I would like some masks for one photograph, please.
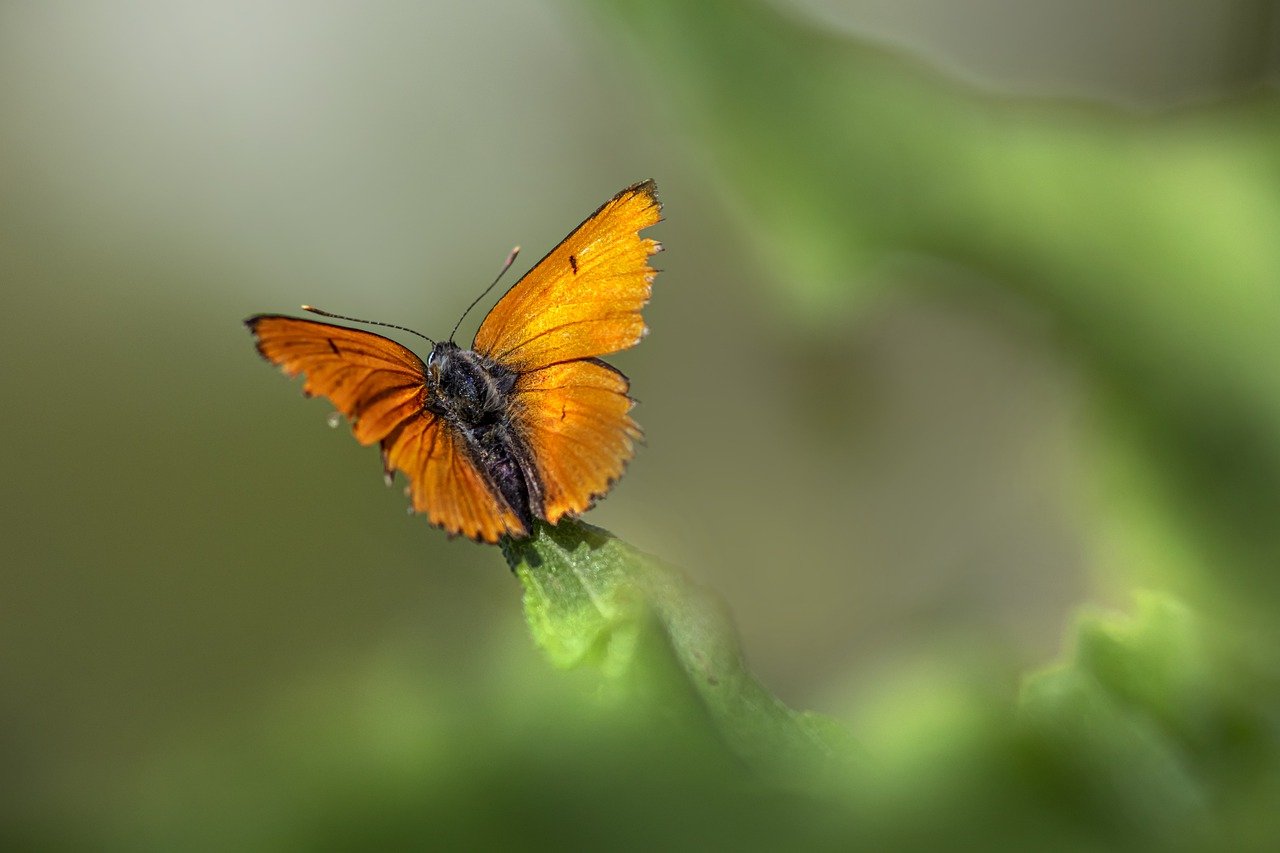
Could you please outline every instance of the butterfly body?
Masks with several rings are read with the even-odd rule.
[[[325,396],[351,421],[354,437],[362,444],[379,444],[388,480],[398,471],[408,476],[412,507],[449,532],[488,542],[529,535],[536,518],[551,522],[586,511],[621,476],[642,433],[630,416],[629,380],[598,357],[633,346],[648,332],[640,312],[648,300],[655,273],[647,259],[662,247],[637,233],[661,219],[655,184],[647,180],[620,191],[565,238],[504,295],[482,321],[469,350],[449,341],[434,343],[426,361],[393,340],[370,332],[283,315],[258,315],[247,320],[261,355],[291,376],[305,374],[304,394]]]
[[[495,361],[446,340],[435,345],[427,359],[424,410],[440,418],[463,438],[466,452],[477,469],[483,473],[526,527],[530,527],[534,517],[543,517],[540,483],[527,441],[519,432],[510,414],[518,374]]]

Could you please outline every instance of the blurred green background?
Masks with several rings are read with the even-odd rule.
[[[665,243],[644,345],[612,360],[631,376],[648,444],[590,521],[682,567],[725,599],[755,675],[790,706],[819,710],[846,723],[889,792],[875,831],[896,842],[922,829],[916,810],[943,827],[982,798],[1029,835],[1090,844],[1167,840],[1168,817],[1230,802],[1237,842],[1268,839],[1264,793],[1275,793],[1280,575],[1280,103],[1274,89],[1280,14],[1271,0],[903,3],[868,0],[404,3],[8,2],[0,3],[0,288],[4,309],[4,564],[0,594],[0,772],[4,834],[31,846],[273,848],[419,839],[596,845],[732,839],[780,843],[813,815],[725,788],[705,745],[665,731],[659,751],[648,718],[593,708],[589,675],[553,671],[529,641],[517,584],[496,549],[444,538],[383,487],[377,459],[258,358],[240,321],[253,312],[292,312],[300,302],[444,335],[517,242],[520,272],[621,186],[656,177],[667,219],[650,233]],[[1203,637],[1154,654],[1211,708],[1162,716],[1174,700],[1136,689],[1121,716],[1157,720],[1170,788],[1106,776],[1120,738],[1076,745],[1080,715],[1055,718],[1062,749],[1004,740],[1025,673],[1073,656],[1072,625],[1091,637],[1082,604],[1140,614],[1138,625]],[[1023,772],[1045,784],[1033,806],[1009,795]],[[1018,835],[973,818],[972,832],[990,842]],[[1103,756],[1063,770],[1061,755]],[[1170,599],[1135,606],[1141,587]],[[1144,664],[1120,686],[1153,678]]]

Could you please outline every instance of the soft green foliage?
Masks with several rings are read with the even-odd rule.
[[[1069,660],[1026,679],[1016,714],[1010,716],[1000,697],[964,696],[905,696],[886,712],[891,726],[915,731],[905,742],[881,729],[858,734],[882,738],[855,752],[852,739],[832,721],[790,712],[749,676],[724,610],[712,595],[670,567],[588,524],[567,522],[555,528],[541,526],[531,540],[506,544],[507,559],[525,587],[525,610],[535,640],[556,666],[594,671],[606,695],[702,727],[751,764],[762,782],[783,764],[831,809],[825,831],[892,844],[935,844],[964,835],[1011,847],[1053,839],[1067,850],[1082,844],[1194,847],[1262,836],[1269,823],[1255,823],[1274,787],[1267,781],[1280,765],[1277,681],[1266,665],[1225,626],[1211,625],[1168,594],[1139,593],[1134,616],[1088,613],[1079,618]],[[844,768],[838,775],[820,771],[834,765]]]
[[[1172,597],[1143,593],[1134,615],[1082,615],[1066,662],[1026,679],[1020,702],[976,691],[900,693],[884,710],[887,726],[854,729],[864,746],[788,711],[750,678],[720,609],[680,574],[596,529],[573,523],[537,535],[509,552],[524,581],[536,640],[567,674],[521,658],[497,679],[484,679],[445,702],[442,683],[424,684],[414,662],[390,658],[291,694],[251,732],[198,731],[134,771],[112,778],[111,795],[121,806],[92,829],[75,824],[24,827],[31,837],[62,838],[69,849],[296,849],[441,844],[529,849],[606,846],[612,849],[747,849],[954,848],[968,843],[986,849],[1267,849],[1280,827],[1274,806],[1280,762],[1274,654],[1262,660]]]
[[[812,715],[793,712],[765,690],[747,671],[731,621],[721,602],[711,592],[694,584],[683,573],[637,550],[600,529],[577,521],[566,521],[555,527],[540,524],[530,539],[504,543],[504,553],[524,587],[524,609],[535,640],[555,665],[566,668],[589,664],[600,672],[608,688],[628,701],[640,701],[668,708],[682,706],[697,718],[705,714],[715,733],[738,757],[761,769],[808,769],[830,757],[828,738],[838,731],[834,723]]]
[[[1022,692],[1020,717],[1030,755],[1035,758],[1067,806],[1097,825],[1150,841],[1224,844],[1224,833],[1248,837],[1260,830],[1252,821],[1260,817],[1280,832],[1280,818],[1264,804],[1275,792],[1275,773],[1280,764],[1280,722],[1275,713],[1279,696],[1273,651],[1263,660],[1231,638],[1230,627],[1206,623],[1182,603],[1166,595],[1143,592],[1135,616],[1086,614],[1078,620],[1073,657],[1065,663],[1028,678]]]
[[[1142,493],[1141,506],[1117,491],[1106,496],[1107,523],[1121,536],[1132,512],[1148,524],[1153,511],[1167,516],[1156,542],[1127,541],[1126,561],[1103,568],[1140,576],[1175,550],[1190,551],[1246,604],[1280,605],[1280,524],[1280,302],[1280,192],[1280,99],[1269,89],[1243,100],[1155,115],[981,94],[867,43],[837,38],[762,0],[610,1],[589,6],[601,24],[632,49],[658,104],[698,135],[705,165],[758,239],[751,240],[776,287],[777,308],[814,332],[833,331],[886,286],[971,286],[972,276],[948,277],[952,265],[984,275],[1038,307],[1068,343],[1079,349],[1105,402],[1099,458],[1104,477],[1117,452],[1137,451],[1143,462],[1125,461],[1130,479],[1117,489]]]

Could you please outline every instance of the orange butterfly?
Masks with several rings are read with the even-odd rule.
[[[628,414],[632,404],[627,377],[598,358],[633,346],[648,332],[641,315],[656,273],[647,262],[662,246],[638,233],[662,218],[653,180],[627,187],[605,203],[509,289],[483,320],[468,351],[450,341],[435,343],[425,363],[409,349],[381,335],[320,322],[277,315],[258,315],[246,320],[261,354],[291,377],[305,372],[304,394],[325,396],[352,422],[354,437],[363,445],[379,443],[388,483],[398,469],[408,477],[413,511],[425,512],[432,524],[479,541],[496,542],[502,536],[527,537],[536,517],[551,522],[585,511],[620,478],[642,432]]]

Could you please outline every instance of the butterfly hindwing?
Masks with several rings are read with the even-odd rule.
[[[545,519],[553,524],[565,515],[582,513],[621,476],[642,433],[628,413],[633,404],[627,394],[629,381],[618,371],[594,358],[559,363],[521,375],[517,382],[518,417],[524,429],[542,484]]]
[[[409,491],[415,511],[427,515],[429,521],[453,534],[461,534],[478,541],[495,542],[504,534],[524,535],[528,532],[520,520],[472,462],[455,431],[447,427],[442,419],[427,414],[411,422],[382,441],[386,470],[402,470],[410,482]]]

